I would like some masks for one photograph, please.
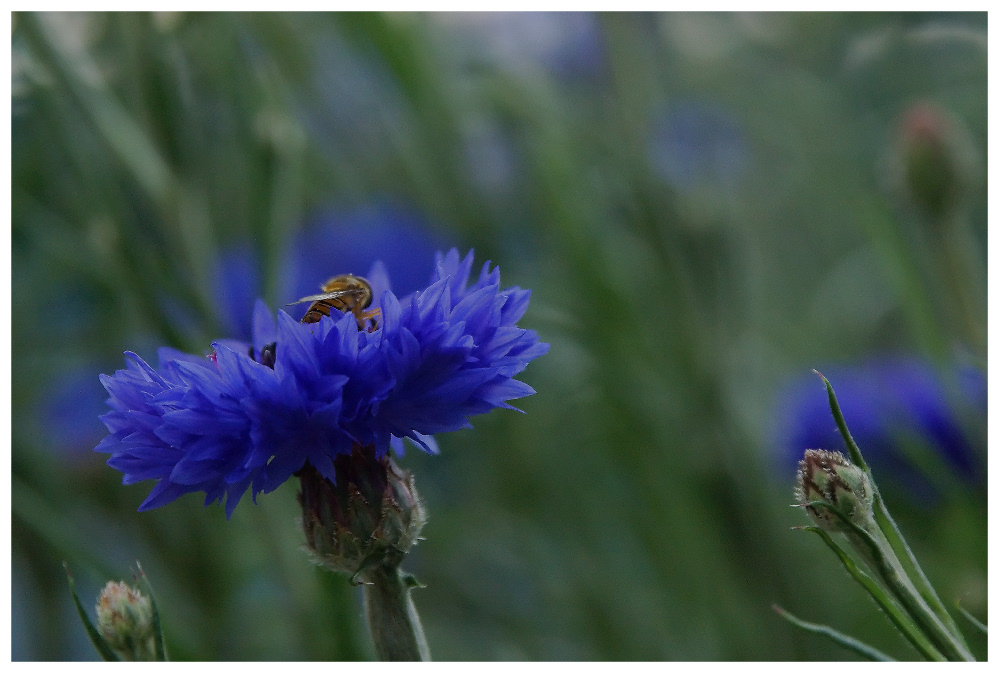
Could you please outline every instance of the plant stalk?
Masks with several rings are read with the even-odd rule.
[[[380,565],[365,572],[364,599],[365,614],[378,658],[383,661],[430,661],[430,652],[410,592],[414,585],[409,575],[394,567]]]

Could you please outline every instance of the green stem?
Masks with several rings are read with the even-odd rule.
[[[412,578],[395,567],[381,565],[365,572],[364,600],[365,614],[378,658],[383,661],[430,661],[430,654],[420,621],[409,593],[414,585]]]
[[[945,627],[959,646],[966,650],[967,645],[960,631],[926,576],[911,549],[902,535],[900,530],[888,511],[878,490],[871,481],[874,494],[874,516],[879,529],[886,540],[887,545],[892,552],[904,573],[908,571],[906,575],[914,589]]]
[[[985,319],[987,303],[985,299],[986,277],[981,264],[981,258],[968,223],[966,214],[963,210],[955,209],[940,216],[935,228],[937,234],[934,243],[939,251],[937,273],[941,284],[948,289],[950,298],[948,304],[960,334],[977,355],[984,355],[987,344]]]
[[[938,615],[927,603],[921,593],[915,587],[880,528],[874,527],[874,531],[864,531],[865,535],[859,535],[851,531],[846,534],[854,540],[855,546],[868,564],[882,579],[889,590],[947,658],[952,661],[974,661],[973,657],[964,644],[963,639],[959,639],[947,628]]]
[[[850,460],[867,474],[874,497],[873,510],[876,523],[886,544],[886,548],[893,558],[897,568],[923,604],[928,605],[937,621],[941,622],[958,650],[962,652],[966,660],[970,656],[965,640],[920,566],[915,556],[888,510],[877,487],[872,473],[847,427],[835,394],[829,381],[820,372],[815,372],[822,380],[827,390],[831,411],[838,428],[849,452]]]
[[[812,507],[821,507],[834,514],[846,528],[844,532],[854,548],[868,566],[916,624],[921,632],[932,641],[936,648],[950,661],[975,661],[963,640],[957,638],[948,630],[935,612],[931,609],[912,583],[880,528],[872,521],[866,526],[859,526],[837,508],[822,500],[808,503]]]
[[[907,612],[930,638],[941,652],[951,661],[967,661],[974,660],[971,656],[945,627],[914,588],[893,554],[878,553],[873,555],[864,555],[867,562],[880,576],[891,593],[902,605]]]
[[[838,557],[847,571],[870,595],[900,632],[928,661],[946,661],[946,657],[936,648],[926,635],[896,601],[876,582],[859,568],[848,554],[834,542],[827,532],[817,527],[810,527],[803,529],[816,533]]]

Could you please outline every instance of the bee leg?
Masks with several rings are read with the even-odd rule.
[[[378,330],[378,322],[377,318],[380,314],[380,308],[376,308],[363,311],[359,314],[357,320],[359,329],[365,329],[365,325],[369,319],[372,325],[366,330],[370,332]]]

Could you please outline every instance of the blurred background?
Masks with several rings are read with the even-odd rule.
[[[255,297],[279,308],[338,272],[364,273],[382,258],[400,295],[428,282],[434,251],[454,246],[500,265],[504,282],[534,291],[522,325],[537,330],[552,349],[519,376],[539,393],[475,421],[475,429],[439,436],[441,456],[410,450],[399,462],[413,472],[430,514],[423,541],[403,565],[427,586],[414,595],[435,660],[849,660],[855,656],[778,618],[771,603],[862,638],[899,659],[917,657],[816,537],[791,528],[809,522],[792,504],[795,465],[804,448],[842,449],[814,367],[829,377],[893,513],[945,602],[986,621],[986,242],[987,25],[986,14],[492,14],[73,14],[12,15],[12,657],[16,660],[96,660],[71,604],[61,561],[68,561],[88,607],[108,579],[129,579],[138,559],[155,587],[171,658],[182,660],[372,659],[357,588],[309,564],[300,549],[295,482],[239,506],[231,520],[193,494],[153,512],[135,512],[153,484],[126,485],[92,448],[103,438],[104,391],[97,376],[123,367],[125,349],[151,360],[161,344],[201,354],[219,337],[246,338]],[[973,651],[985,657],[985,639],[966,628]]]

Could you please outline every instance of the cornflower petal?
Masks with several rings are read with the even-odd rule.
[[[276,341],[278,332],[276,323],[272,314],[263,300],[258,299],[254,307],[252,328],[253,332],[253,345],[255,350],[255,354],[259,360],[261,350],[267,345]]]
[[[382,294],[391,289],[391,283],[385,265],[380,261],[376,261],[369,272],[366,277],[371,287],[372,293],[372,303],[377,305]]]

